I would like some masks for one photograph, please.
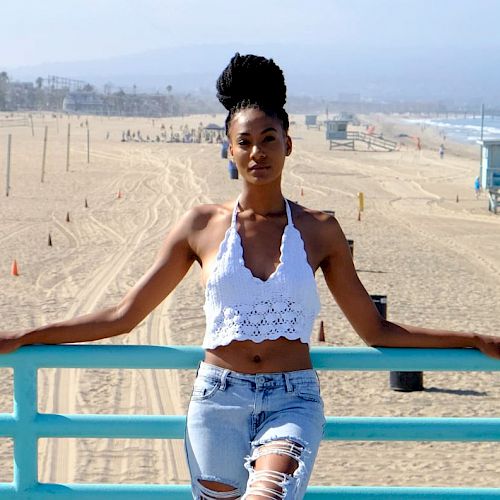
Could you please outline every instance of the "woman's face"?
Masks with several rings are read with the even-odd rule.
[[[238,170],[240,176],[246,181],[252,184],[265,184],[280,179],[286,157],[291,153],[292,147],[291,139],[284,130],[280,120],[269,116],[260,109],[246,108],[237,112],[232,118],[229,129],[230,151]]]

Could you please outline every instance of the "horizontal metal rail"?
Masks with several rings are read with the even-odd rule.
[[[140,485],[62,484],[54,484],[42,483],[26,497],[21,496],[12,485],[0,485],[0,499],[5,500],[18,500],[25,497],[31,500],[62,499],[67,500],[192,500],[191,491],[189,485]],[[395,487],[343,487],[309,486],[305,496],[306,500],[332,499],[345,500],[386,500],[390,499],[403,500],[485,500],[500,499],[500,494],[496,488]]]
[[[127,368],[162,369],[194,369],[203,357],[203,348],[196,346],[150,346],[78,344],[80,345],[26,346],[11,354],[0,355],[0,367],[24,368],[28,366],[34,368]],[[486,356],[474,349],[423,349],[348,347],[313,347],[310,352],[315,370],[348,371],[459,371],[500,371],[500,362]]]
[[[399,417],[327,417],[323,440],[351,441],[500,441],[500,418],[451,418]],[[115,438],[158,439],[183,439],[186,420],[186,416],[132,415],[114,415],[90,414],[86,415],[54,414],[38,414],[33,422],[34,428],[33,432],[37,438],[46,437]],[[19,430],[17,421],[9,414],[0,414],[0,436],[15,438]]]
[[[0,415],[0,436],[14,439],[14,483],[0,483],[0,500],[88,499],[97,500],[158,499],[191,499],[189,485],[46,484],[38,482],[37,445],[39,438],[127,438],[184,439],[185,416],[159,415],[72,415],[38,413],[37,406],[37,370],[43,368],[98,368],[193,369],[203,357],[203,350],[196,346],[106,346],[92,344],[86,345],[34,346],[25,347],[12,354],[0,356],[0,367],[14,368],[14,413]],[[500,441],[500,418],[328,417],[324,435],[324,440],[371,441]],[[317,370],[398,371],[500,371],[500,362],[472,349],[454,349],[336,348],[314,347],[311,352],[314,366]],[[500,488],[346,487],[310,486],[306,495],[307,499],[331,498],[348,499],[500,499]]]

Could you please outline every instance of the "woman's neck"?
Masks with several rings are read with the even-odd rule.
[[[265,186],[259,186],[258,189],[244,189],[239,197],[239,206],[242,211],[250,210],[256,214],[264,216],[282,213],[285,209],[285,204],[283,195],[280,189],[269,190],[265,189]]]

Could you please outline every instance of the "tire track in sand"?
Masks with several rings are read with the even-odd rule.
[[[81,287],[74,303],[67,313],[66,318],[71,318],[94,309],[97,304],[106,293],[109,286],[116,278],[128,262],[151,227],[155,225],[158,219],[157,207],[162,201],[161,196],[155,196],[147,210],[144,219],[137,227],[138,231],[132,231],[122,246],[102,264],[92,277]],[[54,477],[64,477],[66,481],[73,482],[76,470],[76,448],[66,439],[50,439],[47,444],[41,469],[43,481],[52,481]],[[52,382],[48,384],[50,394],[48,400],[52,408],[48,408],[47,411],[59,411],[60,404],[66,401],[65,411],[75,414],[76,406],[76,393],[79,384],[80,370],[68,369],[63,374],[60,370],[56,370]],[[47,462],[49,455],[52,459],[49,468]],[[68,389],[72,391],[68,395]]]

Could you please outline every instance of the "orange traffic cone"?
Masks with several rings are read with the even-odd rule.
[[[300,195],[303,196],[304,196],[304,192],[303,188],[301,188]]]
[[[16,259],[14,260],[12,264],[11,271],[11,275],[14,276],[19,276],[18,268]]]
[[[325,338],[324,323],[322,320],[320,323],[320,326],[318,334],[318,341],[323,342],[325,342]]]

